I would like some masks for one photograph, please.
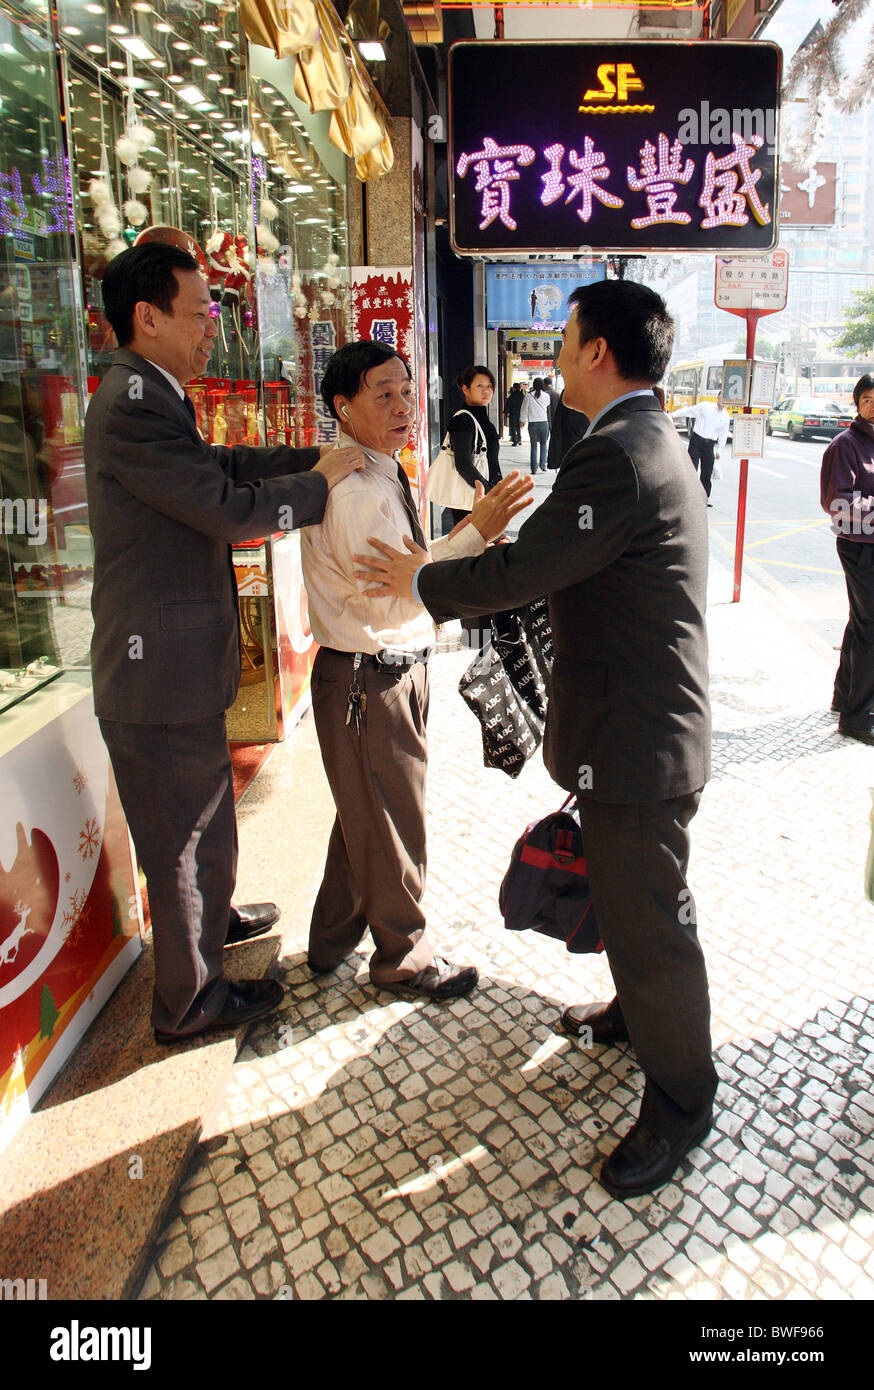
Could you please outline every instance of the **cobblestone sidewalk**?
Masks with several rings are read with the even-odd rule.
[[[307,923],[301,920],[281,966],[289,1000],[281,1017],[252,1030],[151,1258],[140,1296],[146,1299],[294,1297],[364,1299],[854,1299],[874,1296],[874,970],[871,913],[862,892],[874,750],[841,739],[828,712],[833,670],[784,624],[749,581],[741,605],[729,605],[730,578],[720,569],[713,576],[710,615],[715,771],[693,826],[692,882],[712,986],[714,1044],[721,1081],[716,1128],[666,1189],[624,1204],[611,1199],[596,1181],[597,1168],[635,1117],[642,1080],[627,1047],[581,1049],[557,1030],[566,1003],[610,997],[609,971],[601,957],[568,957],[557,944],[503,931],[495,898],[514,840],[528,821],[556,807],[562,798],[538,761],[515,782],[482,767],[478,727],[454,691],[467,656],[441,655],[432,666],[429,919],[441,951],[481,969],[480,989],[449,1007],[398,1001],[369,987],[364,952],[329,978],[311,979],[303,958]],[[288,791],[250,821],[242,804],[241,835],[276,835],[276,856],[286,853]]]

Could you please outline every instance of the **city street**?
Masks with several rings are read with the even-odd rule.
[[[823,650],[839,646],[847,616],[846,590],[828,518],[819,505],[819,477],[821,461],[829,440],[791,441],[784,434],[766,437],[764,459],[750,461],[743,569],[778,597],[807,639]],[[731,458],[730,444],[722,453],[723,480],[714,482],[712,490],[711,542],[715,554],[733,565],[738,489],[739,463]]]

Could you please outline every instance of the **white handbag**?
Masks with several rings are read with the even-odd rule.
[[[426,496],[432,504],[470,512],[474,506],[475,489],[464,480],[456,468],[450,432],[446,432],[441,449],[432,463],[426,476],[425,487]],[[474,464],[480,459],[487,463],[487,444],[485,436],[479,423],[470,411],[460,410],[455,414],[468,414],[475,424],[475,439],[478,446],[474,453]],[[483,485],[487,485],[487,476],[482,476]]]

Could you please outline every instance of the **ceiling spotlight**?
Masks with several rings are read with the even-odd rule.
[[[372,41],[368,40],[359,42],[358,47],[361,56],[367,61],[378,62],[382,62],[386,61],[386,55],[382,42],[377,40]]]
[[[138,35],[125,35],[118,38],[119,42],[133,57],[143,61],[154,62],[159,56],[155,50],[143,39]]]

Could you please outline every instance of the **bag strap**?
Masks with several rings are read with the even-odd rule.
[[[462,414],[468,415],[474,423],[476,434],[481,441],[481,446],[476,449],[474,453],[478,454],[484,451],[487,452],[487,441],[483,430],[476,418],[470,411],[462,408],[455,412],[453,419]]]

